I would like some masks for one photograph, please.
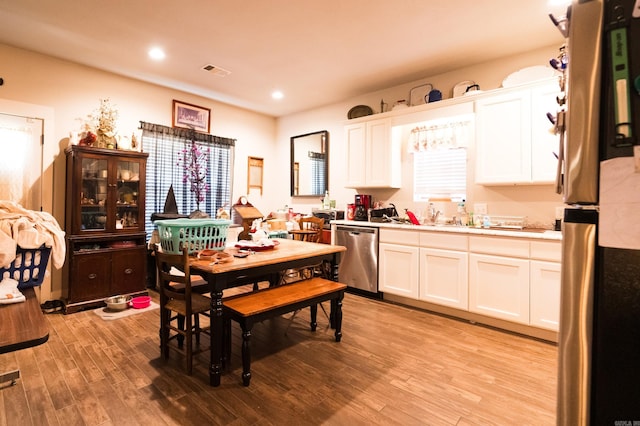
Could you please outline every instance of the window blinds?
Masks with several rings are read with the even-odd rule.
[[[414,201],[425,201],[443,199],[459,202],[466,198],[466,157],[466,148],[453,148],[451,149],[441,149],[417,152],[413,154],[414,158]]]

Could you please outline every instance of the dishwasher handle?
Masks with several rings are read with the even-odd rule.
[[[336,232],[345,232],[349,233],[353,235],[368,234],[377,234],[377,228],[354,227],[341,226],[337,226],[336,228]]]

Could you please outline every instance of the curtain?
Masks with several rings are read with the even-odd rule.
[[[153,213],[161,213],[170,187],[173,187],[179,214],[189,214],[198,208],[212,217],[216,217],[217,210],[224,207],[228,209],[231,204],[233,159],[235,140],[196,132],[190,129],[174,128],[144,122],[140,122],[144,151],[149,153],[147,165],[145,229],[149,237],[154,227],[150,218]],[[204,200],[199,203],[191,189],[191,182],[184,178],[185,172],[183,159],[184,153],[190,151],[192,142],[196,144],[203,156],[203,164],[206,169],[205,182],[208,189],[204,195]]]

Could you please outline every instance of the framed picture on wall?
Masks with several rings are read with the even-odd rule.
[[[206,133],[210,133],[210,119],[211,109],[206,108],[190,104],[175,100],[173,100],[173,108],[172,119],[173,127],[179,127],[193,129],[200,132]]]

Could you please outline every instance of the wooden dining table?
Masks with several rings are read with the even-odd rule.
[[[233,261],[216,263],[209,260],[194,259],[190,264],[192,274],[201,275],[208,283],[211,296],[211,327],[212,335],[211,340],[210,373],[210,385],[216,387],[220,385],[222,370],[223,338],[223,290],[244,285],[253,280],[257,281],[270,280],[272,284],[277,284],[272,277],[277,276],[288,269],[302,268],[326,262],[329,272],[329,278],[338,281],[338,265],[341,253],[347,249],[343,246],[332,245],[285,239],[274,239],[275,245],[270,248],[261,250],[257,248],[249,255],[243,258],[233,258]],[[225,252],[233,255],[238,253],[240,249],[233,247],[226,247]]]

